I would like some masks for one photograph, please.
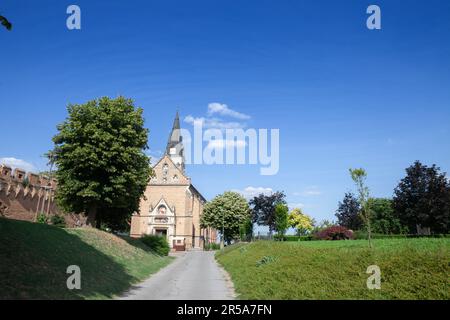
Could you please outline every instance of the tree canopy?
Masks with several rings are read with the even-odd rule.
[[[204,228],[210,227],[219,231],[227,243],[229,243],[240,236],[240,232],[250,219],[250,209],[246,200],[238,193],[229,191],[217,196],[211,201],[204,206],[203,213],[201,217],[201,227]],[[222,235],[222,229],[224,229],[224,233]]]
[[[12,25],[10,21],[5,17],[1,15],[0,16],[0,22],[6,29],[10,31],[12,29]]]
[[[448,233],[450,224],[450,184],[446,174],[440,172],[440,168],[435,165],[429,167],[417,161],[413,165],[406,169],[406,175],[400,182],[396,188],[393,203],[394,210],[395,214],[404,225],[408,227],[410,233],[417,233],[419,228],[429,228],[432,233]]]
[[[269,195],[261,194],[251,199],[249,203],[252,208],[252,218],[253,222],[259,225],[268,226],[271,234],[274,231],[276,226],[276,222],[275,209],[278,204],[286,204],[284,192],[276,192]]]
[[[347,192],[344,197],[343,201],[338,203],[338,208],[335,214],[338,220],[338,224],[348,229],[355,230],[359,230],[363,226],[363,222],[360,215],[361,208],[357,198],[351,192]]]
[[[302,210],[298,208],[294,208],[290,213],[288,219],[290,227],[294,228],[296,231],[298,236],[299,235],[304,235],[310,232],[314,229],[314,222],[312,218],[302,212]]]
[[[277,232],[279,236],[284,236],[284,235],[289,227],[288,217],[289,211],[289,209],[287,205],[282,203],[280,203],[276,205],[275,210],[275,229]]]
[[[60,206],[69,212],[83,212],[88,214],[88,225],[99,227],[101,223],[111,222],[115,225],[128,219],[134,211],[138,211],[140,198],[146,187],[152,172],[149,159],[143,151],[147,148],[148,130],[144,128],[143,110],[135,107],[132,100],[121,97],[115,99],[105,98],[90,101],[84,104],[68,105],[68,115],[65,121],[57,126],[58,132],[53,139],[55,145],[51,153],[57,169],[55,174],[58,181],[57,199]]]
[[[371,211],[372,223],[372,229],[374,233],[391,234],[400,234],[408,232],[405,227],[403,227],[400,221],[394,214],[394,212],[391,199],[381,198],[369,198],[369,206]]]

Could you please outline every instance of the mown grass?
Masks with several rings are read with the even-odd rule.
[[[63,229],[47,225],[11,220],[0,218],[0,299],[111,299],[127,290],[132,285],[143,280],[171,262],[171,258],[154,255],[141,241],[125,237],[124,238],[93,229]],[[66,271],[69,265],[78,265],[81,269],[81,290],[67,290],[66,280],[70,276]]]
[[[449,267],[450,257],[450,239],[384,239],[374,241],[374,249],[369,249],[365,240],[346,241],[279,242],[262,241],[244,245],[232,246],[216,255],[217,259],[230,274],[240,299],[289,299],[326,299],[330,300],[343,299],[450,299]],[[366,271],[370,265],[378,265],[381,270],[381,290],[369,290],[366,283],[369,276]]]

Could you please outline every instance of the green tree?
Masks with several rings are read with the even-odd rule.
[[[281,203],[276,205],[275,210],[275,230],[281,238],[285,235],[286,231],[289,227],[288,216],[289,212],[289,208],[284,204]]]
[[[251,218],[251,216],[249,215],[245,222],[242,223],[240,227],[240,237],[241,241],[251,241],[253,236],[253,224]]]
[[[65,121],[57,127],[58,133],[53,139],[55,145],[51,153],[57,169],[55,173],[58,181],[58,190],[56,195],[59,205],[68,212],[83,213],[88,214],[87,225],[97,227],[112,220],[115,225],[119,219],[124,222],[129,219],[132,213],[139,210],[139,200],[145,189],[152,173],[149,160],[143,151],[147,148],[148,130],[143,127],[144,121],[141,108],[135,108],[132,100],[121,97],[114,99],[106,97],[83,104],[68,105],[68,115]]]
[[[363,220],[367,230],[368,234],[369,247],[372,247],[372,243],[371,234],[372,233],[371,226],[371,213],[369,199],[369,189],[366,185],[367,174],[365,170],[361,168],[357,169],[349,169],[352,179],[355,183],[357,188],[358,194],[358,198],[360,206],[361,212],[361,216]]]
[[[247,201],[238,193],[229,191],[217,196],[211,201],[204,206],[203,213],[200,223],[202,228],[210,227],[219,231],[223,240],[229,243],[240,236],[240,230],[242,225],[248,222],[250,218],[250,210]]]
[[[288,218],[289,226],[295,229],[298,236],[299,235],[305,235],[310,232],[314,229],[314,221],[311,217],[306,214],[303,213],[301,209],[297,208],[294,208],[290,213]]]
[[[6,29],[10,31],[12,29],[12,25],[4,16],[0,15],[0,22]]]
[[[275,221],[275,209],[278,204],[286,204],[285,198],[285,194],[282,192],[276,192],[269,195],[261,194],[251,199],[249,203],[252,209],[252,218],[253,222],[263,226],[268,226],[271,234],[275,229],[276,222]]]
[[[369,206],[371,211],[372,223],[372,230],[374,233],[391,234],[401,234],[407,232],[407,228],[403,227],[399,219],[394,215],[393,202],[391,199],[381,198],[369,198]]]
[[[350,192],[346,193],[342,202],[339,202],[338,208],[335,214],[338,220],[339,225],[352,230],[358,230],[362,228],[363,222],[360,216],[360,212],[361,210],[360,205],[357,198]]]
[[[435,165],[429,167],[417,161],[413,165],[406,169],[406,177],[401,180],[394,192],[393,204],[395,215],[399,218],[403,225],[407,226],[411,233],[419,232],[419,228],[429,228],[432,233],[448,233],[450,229],[450,183],[445,173],[440,173],[440,168]]]

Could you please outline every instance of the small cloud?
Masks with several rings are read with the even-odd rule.
[[[321,195],[322,193],[317,186],[309,186],[311,187],[307,187],[304,191],[300,192],[294,192],[293,195],[296,196],[308,197],[317,196]]]
[[[13,157],[3,157],[5,158],[0,158],[0,164],[4,164],[11,167],[13,169],[17,168],[22,169],[28,172],[35,172],[37,171],[36,167],[32,164],[24,160],[15,158]]]
[[[194,125],[201,125],[206,129],[218,129],[222,130],[227,129],[241,129],[246,127],[246,123],[234,122],[222,121],[221,119],[215,118],[194,117],[191,115],[189,115],[185,117],[184,121],[189,124]]]
[[[232,129],[243,129],[248,125],[242,120],[247,120],[251,118],[250,116],[236,111],[229,108],[226,104],[216,103],[209,103],[207,113],[205,117],[196,117],[189,115],[185,117],[184,122],[193,125],[202,125],[206,129],[217,129],[221,130]],[[227,116],[236,119],[235,121],[227,121],[221,118]]]
[[[236,111],[231,109],[225,104],[223,104],[215,102],[216,103],[210,103],[208,106],[208,115],[211,116],[215,114],[218,114],[223,116],[227,116],[242,120],[247,120],[251,118],[250,116]]]
[[[250,186],[248,187],[247,187],[243,190],[231,190],[238,193],[239,193],[245,198],[248,200],[249,200],[261,194],[268,195],[272,194],[273,193],[273,189],[272,188],[258,187],[254,187]]]

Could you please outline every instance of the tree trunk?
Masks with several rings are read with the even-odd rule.
[[[87,212],[88,216],[86,222],[86,227],[95,228],[96,226],[97,207],[97,206],[94,205],[89,207]]]

